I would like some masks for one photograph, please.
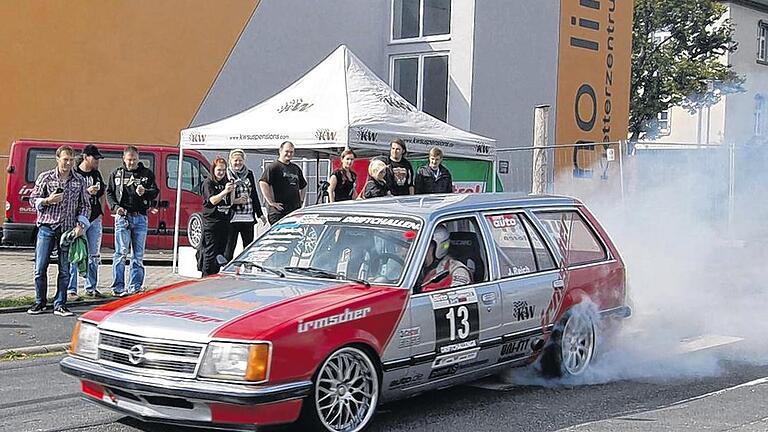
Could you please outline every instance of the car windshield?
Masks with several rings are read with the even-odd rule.
[[[304,214],[285,218],[271,227],[269,231],[243,251],[224,271],[230,272],[242,269],[253,272],[269,272],[276,275],[275,269],[288,277],[299,276],[354,280],[364,283],[391,285],[397,284],[403,276],[406,259],[412,250],[422,224],[418,219],[399,216],[391,217],[358,216],[327,214]]]

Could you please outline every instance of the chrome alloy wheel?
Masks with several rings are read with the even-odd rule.
[[[579,375],[587,369],[591,361],[593,355],[595,343],[595,330],[592,321],[586,315],[575,313],[568,318],[561,339],[561,351],[562,361],[561,365],[565,374],[574,376]]]
[[[316,412],[321,422],[329,431],[340,432],[353,432],[362,430],[368,423],[374,412],[377,404],[379,389],[379,381],[375,367],[367,355],[361,350],[347,346],[335,352],[324,362],[318,374],[314,397]]]

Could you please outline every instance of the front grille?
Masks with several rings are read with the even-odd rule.
[[[157,340],[106,332],[101,332],[99,347],[99,361],[102,362],[160,375],[171,376],[190,377],[194,376],[200,359],[203,347],[202,345],[175,342],[166,342]]]

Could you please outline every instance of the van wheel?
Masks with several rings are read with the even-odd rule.
[[[568,311],[560,321],[553,331],[549,341],[541,356],[541,369],[544,376],[552,378],[582,375],[591,364],[595,350],[596,340],[596,334],[594,320],[585,309],[578,306]]]
[[[302,420],[308,426],[312,426],[312,430],[322,430],[330,432],[359,432],[367,427],[377,407],[379,391],[379,379],[377,371],[368,354],[355,347],[343,347],[329,356],[318,370],[311,395],[304,401]]]
[[[190,216],[188,223],[187,232],[187,238],[190,246],[196,249],[198,248],[201,242],[203,233],[203,222],[202,217],[199,213],[195,213]]]

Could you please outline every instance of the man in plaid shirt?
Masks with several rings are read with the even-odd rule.
[[[33,315],[43,313],[46,307],[48,286],[47,273],[51,254],[63,234],[74,229],[76,236],[82,236],[89,225],[90,204],[84,178],[72,169],[75,161],[73,148],[61,145],[56,152],[57,168],[40,173],[30,196],[30,201],[37,210],[37,235],[35,253],[34,281],[36,292],[36,302],[27,312]],[[70,277],[69,247],[60,245],[58,256],[58,269],[56,294],[54,300],[54,314],[60,316],[70,316],[74,315],[66,306],[68,281]]]

